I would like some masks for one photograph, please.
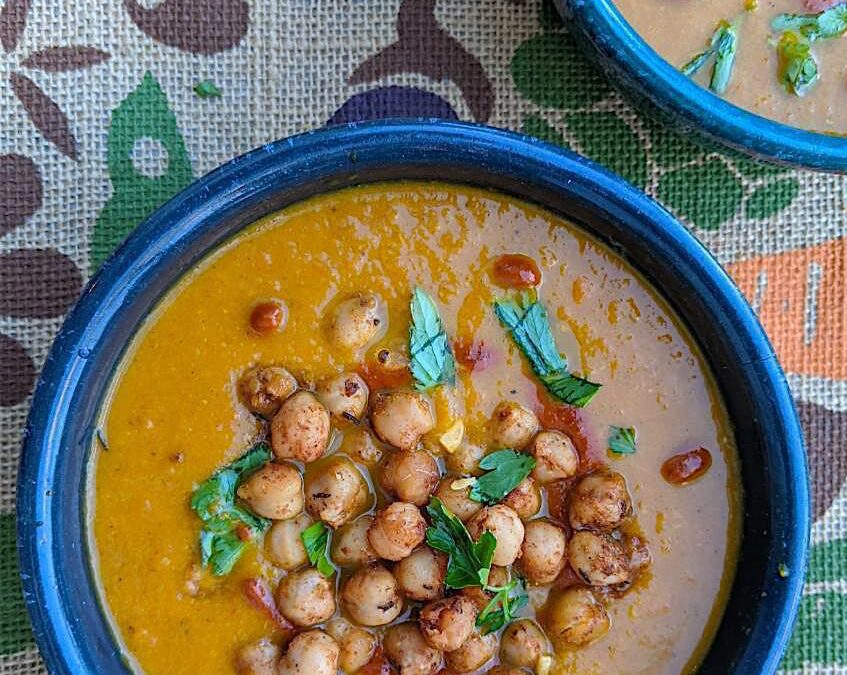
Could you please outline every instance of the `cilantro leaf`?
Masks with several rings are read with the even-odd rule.
[[[190,500],[190,506],[204,523],[200,533],[201,562],[203,567],[209,566],[215,576],[223,576],[229,573],[246,550],[247,544],[237,530],[245,526],[251,532],[265,532],[270,525],[270,521],[255,514],[236,503],[236,492],[239,485],[251,474],[270,460],[271,453],[266,444],[258,444],[229,465],[220,469],[195,489]]]
[[[819,77],[818,65],[811,51],[809,42],[790,31],[786,31],[782,35],[777,46],[778,62],[778,77],[788,92],[802,97]]]
[[[847,31],[847,3],[840,3],[830,8],[815,14],[797,14],[785,13],[776,16],[770,24],[775,31],[795,31],[804,37],[810,42],[820,39],[829,39],[839,37]]]
[[[611,451],[617,454],[634,454],[636,451],[636,429],[633,427],[623,427],[611,426],[611,432],[608,441],[608,446]]]
[[[483,458],[479,463],[479,467],[488,472],[475,480],[470,493],[470,498],[478,502],[489,505],[498,503],[510,492],[528,476],[536,464],[536,460],[531,456],[509,449],[503,449],[490,454]]]
[[[426,540],[428,545],[449,555],[448,568],[445,582],[447,587],[455,589],[477,586],[484,586],[487,582],[496,543],[494,535],[487,531],[482,534],[478,541],[474,542],[461,520],[446,508],[438,498],[432,497],[426,511],[430,517],[432,524],[426,531]]]
[[[695,74],[714,56],[714,62],[709,85],[712,90],[720,94],[724,93],[731,77],[738,46],[738,20],[732,23],[721,21],[711,37],[710,42],[706,50],[696,55],[679,70],[686,76],[691,76]]]
[[[495,594],[489,603],[485,606],[476,619],[476,625],[484,635],[498,630],[511,621],[519,610],[528,603],[528,597],[521,579],[515,579],[503,587],[489,587],[488,590],[494,590]]]
[[[300,537],[306,551],[309,561],[323,576],[328,577],[332,576],[336,571],[328,556],[327,551],[329,540],[329,528],[321,521],[317,521],[301,532]]]
[[[550,393],[561,401],[576,407],[585,407],[600,389],[601,385],[576,376],[568,372],[566,359],[558,352],[546,311],[541,302],[534,298],[529,294],[523,293],[514,300],[506,299],[495,300],[494,311],[501,323],[510,333],[513,340],[528,360],[533,370]]]
[[[202,98],[221,97],[222,93],[221,91],[213,81],[208,79],[198,82],[194,87],[194,91],[198,96]]]
[[[426,390],[443,383],[453,384],[455,380],[455,361],[435,302],[425,291],[418,287],[413,292],[410,306],[412,318],[409,343],[410,349],[410,368],[418,390]]]

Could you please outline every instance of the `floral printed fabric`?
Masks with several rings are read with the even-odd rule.
[[[262,143],[329,123],[407,115],[471,120],[521,130],[588,155],[629,179],[672,210],[724,263],[758,311],[788,373],[807,436],[814,495],[813,551],[806,592],[794,638],[783,665],[785,671],[847,673],[847,295],[847,178],[777,169],[708,151],[660,127],[625,103],[584,57],[546,0],[79,0],[0,0],[0,421],[0,674],[43,672],[21,600],[14,537],[15,478],[24,419],[35,378],[61,320],[85,282],[129,231],[158,205],[215,166]]]

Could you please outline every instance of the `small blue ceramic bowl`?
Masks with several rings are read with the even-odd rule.
[[[38,383],[29,418],[18,486],[18,530],[23,584],[37,642],[52,673],[109,675],[129,672],[102,610],[92,571],[87,536],[86,469],[92,445],[93,426],[111,379],[129,341],[159,300],[185,272],[237,231],[267,214],[315,194],[355,184],[398,179],[448,180],[497,190],[537,204],[574,221],[622,255],[662,292],[694,335],[713,370],[735,424],[745,491],[744,536],[736,578],[726,613],[702,670],[708,673],[773,673],[786,645],[801,594],[809,523],[809,496],[801,432],[784,377],[768,341],[745,300],[714,259],[667,212],[631,186],[587,160],[532,139],[484,127],[453,123],[398,121],[327,129],[270,144],[232,161],[193,184],[141,225],[95,276],[60,331]],[[786,579],[778,574],[782,563],[792,572]]]
[[[683,75],[654,51],[633,29],[618,10],[614,0],[553,0],[562,14],[576,28],[575,35],[594,56],[609,78],[639,105],[685,134],[695,134],[709,143],[741,152],[753,158],[791,166],[836,172],[847,172],[847,138],[806,131],[769,120],[735,106]]]

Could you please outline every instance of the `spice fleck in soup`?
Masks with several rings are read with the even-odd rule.
[[[626,263],[570,223],[533,206],[490,192],[447,184],[408,182],[346,189],[299,203],[248,228],[192,270],[164,299],[131,344],[106,403],[93,460],[93,549],[104,600],[129,660],[138,671],[156,675],[227,673],[266,675],[351,673],[417,675],[452,673],[682,673],[696,667],[717,628],[731,583],[739,540],[740,489],[730,424],[699,351],[664,302]]]
[[[836,0],[615,0],[621,12],[638,33],[667,61],[734,104],[767,118],[798,128],[832,134],[847,134],[847,41],[843,37],[847,27],[847,3]]]

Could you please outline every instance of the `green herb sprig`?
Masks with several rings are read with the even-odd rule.
[[[301,532],[300,536],[310,562],[324,577],[331,577],[336,571],[328,555],[327,550],[329,542],[329,528],[321,521],[317,521]]]
[[[839,37],[847,31],[847,3],[840,3],[819,13],[805,14],[796,14],[786,13],[778,15],[773,19],[771,26],[776,32],[794,31],[811,42],[821,39],[829,39]]]
[[[194,86],[194,93],[201,98],[217,98],[222,96],[222,93],[218,86],[211,80],[206,79],[199,82]]]
[[[239,485],[251,474],[271,459],[271,453],[266,444],[258,444],[227,466],[220,469],[195,489],[190,500],[190,506],[204,523],[200,533],[201,564],[204,568],[210,566],[214,576],[224,576],[230,572],[247,548],[247,542],[243,537],[244,527],[252,534],[265,532],[270,526],[270,521],[251,512],[236,503],[236,492]]]
[[[433,497],[426,509],[432,523],[426,532],[426,541],[430,547],[448,554],[449,558],[445,583],[447,587],[454,589],[486,585],[491,567],[496,541],[494,535],[487,531],[475,543],[461,520],[446,508],[439,498]]]
[[[633,427],[623,427],[611,426],[610,435],[608,441],[609,450],[617,454],[634,454],[637,448],[636,443],[636,429]]]
[[[535,467],[537,461],[532,456],[521,453],[511,449],[504,449],[492,453],[484,457],[479,463],[479,467],[488,472],[475,479],[470,492],[470,498],[478,502],[489,505],[498,503],[524,480]]]
[[[494,596],[479,614],[476,620],[476,625],[483,635],[499,630],[513,619],[518,611],[528,604],[528,596],[525,591],[524,583],[522,579],[517,578],[502,587],[486,587],[489,592],[494,592]]]
[[[409,342],[410,352],[410,369],[419,390],[427,390],[444,383],[455,384],[455,360],[435,302],[425,291],[418,287],[413,292],[410,306],[412,319]]]
[[[501,323],[510,333],[513,340],[527,358],[534,372],[550,393],[559,400],[576,407],[583,407],[589,403],[599,390],[602,385],[574,375],[567,370],[567,362],[557,349],[545,308],[538,299],[525,292],[514,299],[500,299],[494,302],[494,310]]]
[[[722,20],[713,34],[707,49],[694,57],[680,69],[685,76],[691,76],[696,73],[714,56],[714,62],[709,87],[718,94],[724,94],[731,78],[738,47],[738,21],[731,23]]]
[[[805,39],[790,31],[782,33],[777,46],[778,64],[778,76],[780,81],[789,93],[799,96],[804,96],[819,77],[819,68],[816,60],[811,52],[810,43]]]

